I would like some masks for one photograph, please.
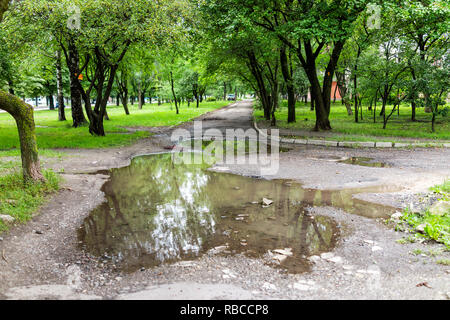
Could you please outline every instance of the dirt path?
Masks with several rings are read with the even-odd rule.
[[[161,128],[152,138],[144,139],[129,147],[97,150],[65,150],[69,156],[46,165],[56,170],[64,169],[64,185],[62,190],[50,200],[30,223],[13,228],[0,242],[0,298],[21,299],[40,299],[44,298],[67,299],[270,299],[449,299],[450,289],[450,268],[435,263],[436,258],[449,259],[449,253],[441,253],[436,257],[411,255],[413,249],[434,250],[439,246],[414,243],[404,245],[394,242],[404,234],[394,232],[379,221],[350,214],[331,207],[313,207],[312,214],[329,216],[339,223],[341,230],[341,239],[336,249],[322,258],[313,259],[311,273],[287,274],[264,264],[261,259],[251,259],[241,255],[228,256],[205,255],[193,261],[161,266],[128,274],[122,272],[99,257],[93,257],[80,250],[76,232],[89,212],[104,201],[104,194],[99,190],[108,177],[101,174],[86,174],[105,169],[128,166],[132,157],[157,152],[167,152],[166,147],[171,145],[169,134],[175,128]],[[418,198],[413,195],[420,192],[450,176],[450,149],[387,150],[331,148],[307,146],[296,146],[293,150],[281,154],[279,174],[268,179],[280,178],[300,181],[307,188],[328,189],[361,188],[370,186],[395,185],[403,190],[395,193],[359,194],[359,198],[402,208]],[[216,127],[221,128],[251,128],[251,103],[242,103],[216,111],[202,117],[204,129]],[[388,164],[389,168],[360,167],[331,161],[334,157],[369,157]],[[233,174],[255,175],[255,167],[242,165],[228,167]],[[192,122],[181,126],[192,131]]]

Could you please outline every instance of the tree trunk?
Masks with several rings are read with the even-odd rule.
[[[258,90],[258,94],[263,108],[264,114],[264,118],[269,122],[271,118],[271,109],[272,105],[266,87],[261,70],[261,68],[259,64],[253,51],[248,51],[247,53],[249,61],[249,65],[251,72],[255,79],[257,83]]]
[[[223,89],[224,87],[223,94],[223,100],[226,101],[227,99],[226,94],[227,96],[227,86],[226,82],[223,82]]]
[[[193,96],[195,97],[196,101],[196,108],[199,108],[199,100],[198,85],[199,84],[195,83],[193,85]]]
[[[285,46],[284,45],[280,52],[280,60],[282,73],[284,80],[286,84],[286,88],[288,96],[288,123],[292,123],[296,122],[295,106],[296,102],[295,95],[295,91],[292,76],[289,69],[288,64],[288,59]]]
[[[141,109],[142,109],[143,105],[143,95],[140,83],[139,85],[138,92],[138,108]]]
[[[432,117],[432,132],[435,133],[435,120],[436,116],[434,111]]]
[[[327,101],[323,97],[318,78],[316,73],[315,66],[313,71],[310,67],[306,72],[311,83],[311,89],[312,95],[314,102],[314,107],[316,115],[316,123],[313,131],[326,130],[331,130],[331,125],[330,125],[328,113],[326,105]],[[330,102],[330,99],[327,100]]]
[[[171,88],[173,96],[175,103],[176,110],[176,114],[179,114],[179,111],[177,99],[174,87],[174,85],[173,74],[171,70],[170,72],[170,78]]]
[[[87,121],[84,115],[82,107],[82,103],[81,92],[77,86],[79,65],[79,57],[78,52],[75,46],[72,42],[69,42],[68,53],[69,51],[69,62],[70,66],[69,70],[71,70],[70,75],[71,104],[72,115],[73,121],[73,127],[78,127],[87,123]],[[77,70],[74,74],[73,70]]]
[[[63,90],[62,68],[61,61],[61,52],[58,50],[56,53],[56,68],[57,88],[57,92],[58,114],[58,120],[61,121],[66,121],[65,112],[65,108]]]
[[[20,99],[6,92],[0,91],[0,109],[4,110],[13,116],[16,122],[19,134],[19,138],[20,142],[22,163],[24,181],[46,181],[41,172],[36,140],[35,125],[33,115],[33,109],[30,105],[26,104]]]
[[[51,110],[55,110],[54,100],[53,95],[49,95],[48,97],[49,105],[49,109]]]
[[[122,104],[126,115],[130,115],[129,109],[128,106],[128,90],[124,90],[124,92],[122,94]]]

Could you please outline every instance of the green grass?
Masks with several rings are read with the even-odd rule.
[[[24,183],[21,170],[14,170],[14,161],[8,162],[0,161],[0,213],[4,215],[9,215],[15,218],[17,222],[26,222],[31,218],[33,213],[38,207],[42,205],[48,195],[58,190],[60,181],[59,176],[53,172],[45,169],[43,172],[47,182]],[[0,232],[8,230],[8,226],[0,220]]]
[[[159,106],[155,104],[145,105],[141,111],[135,106],[129,106],[131,115],[126,116],[122,107],[108,107],[108,113],[110,120],[104,122],[106,137],[95,137],[90,135],[87,127],[73,128],[70,113],[70,109],[66,109],[66,117],[69,121],[61,122],[57,120],[57,111],[35,111],[35,118],[37,142],[41,153],[45,149],[72,148],[103,148],[127,145],[141,138],[148,136],[148,132],[141,131],[130,133],[124,127],[148,127],[177,125],[197,117],[205,113],[227,105],[230,102],[222,101],[216,102],[203,102],[198,109],[192,104],[189,109],[185,103],[180,109],[180,114],[176,115],[174,106],[167,104]],[[0,113],[0,156],[15,156],[20,155],[18,135],[14,119],[8,113]]]
[[[396,230],[403,231],[408,231],[413,233],[415,239],[420,239],[420,238],[429,240],[431,239],[444,244],[448,251],[450,248],[450,212],[447,212],[442,215],[432,215],[428,209],[421,213],[413,212],[407,207],[403,212],[402,216],[395,226]],[[450,195],[449,180],[447,179],[443,184],[435,186],[429,189],[442,195],[437,201],[447,201]],[[417,232],[417,227],[423,225],[423,233]]]
[[[383,126],[382,117],[378,117],[380,106],[377,106],[377,115],[376,119],[377,123],[373,123],[373,113],[367,110],[367,106],[364,106],[363,116],[363,120],[356,124],[353,116],[348,116],[346,108],[338,102],[331,105],[330,121],[333,130],[327,134],[327,139],[332,140],[365,141],[381,141],[394,142],[399,140],[399,138],[441,140],[450,140],[450,117],[444,118],[440,116],[437,118],[436,133],[431,132],[431,114],[425,113],[423,108],[416,108],[416,118],[418,122],[411,122],[411,108],[407,105],[400,106],[400,117],[395,113],[388,122],[386,129],[382,129]],[[287,102],[283,101],[280,108],[276,113],[277,127],[287,129],[311,131],[315,124],[315,112],[310,110],[310,105],[304,103],[298,102],[296,106],[296,123],[287,124]],[[268,124],[264,119],[262,110],[256,109],[254,114],[257,121]],[[388,105],[387,111],[389,114],[392,107]],[[305,132],[303,136],[307,136],[308,132]]]
[[[440,259],[436,261],[436,263],[441,265],[450,266],[450,259]]]
[[[439,194],[439,200],[445,201],[449,201],[450,199],[450,179],[446,179],[443,184],[434,186],[429,189],[435,193]]]

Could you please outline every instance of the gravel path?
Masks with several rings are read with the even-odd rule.
[[[290,274],[266,265],[262,259],[253,259],[240,255],[227,256],[207,254],[193,261],[186,261],[125,274],[112,264],[99,257],[93,257],[80,250],[76,232],[89,212],[104,201],[104,194],[99,190],[108,177],[102,174],[88,174],[111,168],[127,166],[132,157],[157,152],[167,152],[166,148],[170,145],[169,134],[175,128],[160,128],[152,138],[144,139],[129,147],[100,150],[65,150],[69,156],[59,161],[48,161],[47,166],[57,170],[64,169],[64,187],[42,207],[34,219],[25,225],[15,227],[7,234],[2,235],[0,243],[0,298],[7,299],[271,299],[450,299],[450,267],[437,264],[436,259],[450,259],[450,253],[439,251],[441,246],[431,243],[400,244],[395,241],[405,236],[388,227],[383,222],[348,213],[331,207],[314,207],[309,209],[312,215],[331,216],[339,225],[342,237],[334,251],[311,259],[311,272],[300,274]],[[297,180],[306,187],[320,189],[373,188],[378,193],[361,193],[356,196],[365,200],[401,208],[411,204],[420,205],[420,198],[416,193],[426,193],[428,188],[450,176],[450,149],[387,150],[335,148],[308,146],[292,146],[292,151],[281,153],[279,174],[264,178]],[[204,129],[220,126],[221,131],[226,128],[251,128],[251,103],[243,102],[202,116]],[[332,159],[351,156],[368,157],[388,164],[390,168],[371,168],[339,163]],[[229,172],[250,176],[259,173],[253,166],[237,165],[228,167]],[[414,249],[420,249],[425,253],[431,251],[431,255],[412,255]],[[394,188],[396,192],[381,192],[377,186],[391,186],[385,191],[390,191]],[[186,123],[181,127],[192,131],[192,123]]]

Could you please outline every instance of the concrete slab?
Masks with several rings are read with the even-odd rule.
[[[378,148],[392,148],[392,144],[393,146],[392,142],[376,142],[375,147]]]

